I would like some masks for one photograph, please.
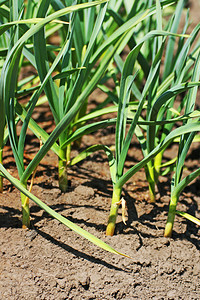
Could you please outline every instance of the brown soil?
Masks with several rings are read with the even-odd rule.
[[[120,210],[119,214],[116,234],[113,238],[104,236],[109,210],[112,189],[107,159],[103,153],[98,153],[75,166],[69,170],[69,178],[72,183],[68,193],[61,194],[57,185],[57,157],[50,151],[40,164],[36,175],[33,193],[58,212],[111,245],[118,250],[131,256],[133,260],[111,254],[99,249],[64,226],[49,216],[36,205],[31,203],[32,228],[28,231],[21,229],[21,219],[20,193],[8,182],[4,180],[4,192],[0,196],[0,248],[1,254],[0,277],[0,299],[132,299],[200,299],[200,259],[199,255],[200,243],[199,229],[193,224],[176,216],[173,239],[167,239],[163,237],[163,233],[166,220],[169,200],[169,178],[160,177],[160,187],[161,193],[156,204],[148,204],[148,189],[143,169],[138,173],[124,186],[124,193],[128,208],[128,216],[127,227],[122,223]],[[200,193],[198,188],[199,180],[186,189],[179,204],[179,209],[200,217]],[[106,129],[94,135],[83,137],[82,149],[93,143],[101,143],[112,146],[114,139],[113,129]],[[30,133],[27,137],[26,157],[27,161],[33,158],[39,146],[39,142]],[[141,152],[137,144],[133,141],[126,164],[126,168],[141,159]],[[8,145],[5,150],[4,160],[5,166],[13,175],[17,177],[14,161]],[[198,145],[195,143],[187,162],[189,172],[199,164]],[[41,115],[39,110],[35,116],[46,120],[48,126],[52,123],[47,105],[43,105]],[[176,150],[175,146],[166,152],[166,157],[174,156]]]
[[[170,177],[161,177],[158,198],[156,204],[149,204],[148,199],[148,188],[145,178],[144,170],[139,171],[124,187],[123,193],[127,203],[127,225],[123,225],[120,209],[117,224],[116,235],[112,237],[105,237],[105,231],[112,192],[108,163],[106,157],[102,152],[98,153],[69,169],[69,178],[71,185],[67,193],[60,193],[57,182],[57,158],[51,150],[42,161],[37,172],[33,189],[33,193],[51,207],[61,214],[123,253],[130,255],[132,259],[110,254],[98,248],[73,232],[55,220],[33,203],[31,203],[31,230],[21,230],[21,217],[20,194],[8,181],[4,180],[4,192],[0,196],[0,300],[13,299],[73,299],[77,300],[86,299],[127,299],[200,299],[200,232],[198,227],[182,218],[177,216],[175,222],[173,238],[167,239],[163,237],[170,197]],[[200,199],[199,180],[195,180],[182,194],[178,208],[200,218]],[[81,146],[81,150],[94,143],[101,143],[110,146],[114,144],[113,128],[109,128],[95,134],[84,137]],[[42,121],[42,126],[51,130],[53,123],[47,105],[42,105],[35,114],[33,118]],[[186,173],[191,172],[200,164],[198,144],[194,144],[188,157]],[[39,142],[28,132],[25,158],[28,162],[33,158],[39,147]],[[141,151],[137,143],[133,140],[126,164],[126,169],[142,158]],[[9,146],[6,146],[4,154],[4,164],[13,176],[17,177],[14,160]],[[166,158],[174,157],[178,147],[174,146],[165,153]],[[75,156],[78,150],[73,150]]]

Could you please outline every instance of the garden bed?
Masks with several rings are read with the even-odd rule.
[[[168,215],[171,192],[170,187],[172,174],[159,177],[159,184],[155,203],[149,203],[149,189],[145,174],[144,169],[139,170],[123,187],[122,195],[126,201],[126,225],[122,221],[122,210],[120,206],[115,233],[113,237],[105,236],[113,189],[107,157],[103,151],[96,152],[82,161],[68,169],[69,188],[65,194],[61,192],[58,185],[58,158],[53,151],[49,151],[39,164],[34,180],[32,193],[54,210],[71,221],[105,242],[118,251],[131,257],[125,257],[107,252],[99,248],[54,219],[30,200],[31,226],[30,230],[22,229],[22,219],[20,193],[8,180],[4,179],[3,192],[0,196],[0,300],[28,299],[32,300],[47,299],[72,299],[76,300],[89,299],[107,300],[118,299],[165,299],[200,299],[200,231],[198,226],[176,214],[172,238],[164,238],[164,231]],[[177,209],[190,214],[200,219],[200,201],[199,176],[197,179],[189,184],[181,194]],[[81,146],[78,150],[72,148],[72,158],[91,145],[100,144],[110,147],[115,144],[115,127],[109,127],[92,134],[83,136]],[[56,126],[47,102],[46,103],[34,109],[33,118],[43,129],[50,134]],[[191,146],[185,163],[184,176],[193,173],[200,165],[199,148],[199,143],[194,142]],[[24,154],[25,166],[35,157],[39,150],[40,144],[39,140],[28,130]],[[125,164],[125,173],[132,166],[142,160],[141,146],[134,137],[131,144]],[[12,150],[8,142],[4,149],[3,165],[7,171],[16,178],[19,178]],[[191,31],[199,21],[199,7],[197,1],[188,1],[191,6]],[[105,99],[105,95],[97,89],[90,97],[88,111],[95,107]],[[173,143],[164,153],[163,163],[174,158],[178,150],[178,144]],[[23,69],[20,76],[26,78],[33,69],[28,67]],[[200,108],[199,91],[195,107]],[[19,134],[20,125],[17,129]]]
[[[128,214],[127,227],[121,221],[121,209],[119,213],[116,233],[115,237],[106,237],[105,232],[112,193],[112,189],[107,159],[103,153],[95,154],[69,170],[69,178],[71,182],[70,190],[66,193],[60,193],[57,182],[57,158],[52,151],[42,160],[37,172],[33,189],[33,193],[55,210],[123,253],[130,255],[132,259],[126,258],[105,252],[85,240],[49,216],[35,204],[31,203],[31,219],[32,227],[30,231],[21,229],[21,213],[20,192],[5,180],[4,191],[0,196],[0,248],[1,254],[0,279],[0,299],[7,299],[145,299],[200,299],[200,259],[199,255],[200,243],[199,228],[192,223],[180,217],[176,216],[173,238],[167,239],[163,237],[170,197],[170,182],[161,177],[160,196],[155,205],[148,203],[148,188],[143,170],[137,173],[126,185],[124,189],[124,196],[127,202]],[[187,188],[181,198],[177,208],[199,217],[200,203],[199,179]],[[94,139],[100,143],[111,145],[114,140],[113,130],[111,128],[83,138],[82,148],[92,144]],[[32,159],[39,148],[39,141],[29,132],[29,145],[26,151],[26,160]],[[140,160],[142,156],[138,145],[133,141],[129,154],[126,166]],[[190,172],[199,164],[198,149],[198,144],[194,144],[187,162]],[[5,166],[15,177],[15,166],[9,146],[7,146],[4,159]],[[41,118],[46,120],[48,126],[52,123],[47,104],[37,109],[38,122]],[[173,157],[176,145],[164,154]]]

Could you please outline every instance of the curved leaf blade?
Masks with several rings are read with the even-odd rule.
[[[43,209],[54,218],[72,230],[102,249],[112,253],[121,255],[130,258],[129,256],[119,252],[108,245],[104,242],[80,227],[61,215],[56,212],[35,196],[27,190],[24,187],[19,181],[9,174],[2,164],[0,164],[0,170],[9,181],[18,189],[24,194],[37,204],[39,206]]]

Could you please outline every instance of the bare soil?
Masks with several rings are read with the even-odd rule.
[[[58,188],[57,158],[51,150],[42,161],[37,172],[33,189],[33,193],[51,207],[61,214],[120,251],[132,257],[131,259],[111,254],[98,248],[53,219],[36,205],[31,202],[31,230],[25,230],[21,229],[21,217],[20,194],[8,181],[4,179],[4,192],[0,196],[0,300],[28,299],[33,300],[46,299],[88,299],[108,300],[117,299],[165,299],[200,299],[200,231],[198,227],[185,219],[176,216],[173,236],[170,240],[163,237],[170,197],[170,177],[160,177],[159,191],[156,204],[148,203],[148,188],[145,178],[144,170],[139,171],[124,187],[123,195],[127,202],[127,225],[123,224],[120,209],[117,223],[116,234],[112,237],[105,237],[105,231],[112,193],[112,188],[107,159],[103,152],[97,153],[75,166],[69,169],[70,187],[68,193],[61,193]],[[200,199],[199,178],[181,194],[178,209],[186,211],[200,219]],[[95,134],[84,137],[79,151],[95,143],[101,143],[110,146],[114,144],[114,128],[107,128]],[[42,123],[42,127],[52,131],[53,121],[47,105],[42,105],[35,113],[34,118]],[[190,172],[200,165],[199,144],[195,143],[187,159],[185,174]],[[27,138],[27,143],[25,157],[27,163],[34,157],[39,148],[39,141],[29,132]],[[126,170],[142,158],[141,150],[137,142],[133,140],[126,164]],[[4,158],[4,164],[13,176],[17,177],[14,159],[9,145],[5,147]],[[165,152],[165,158],[174,157],[178,147],[175,145]],[[94,94],[91,98],[91,103],[95,103]],[[71,154],[76,155],[77,150],[73,150]]]

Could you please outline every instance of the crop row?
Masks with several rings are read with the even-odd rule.
[[[58,0],[12,1],[0,0],[0,125],[0,191],[3,192],[3,177],[5,177],[21,191],[22,215],[22,227],[30,228],[29,198],[31,199],[52,216],[73,230],[104,249],[116,253],[120,253],[56,212],[31,193],[34,178],[38,165],[51,148],[58,157],[59,188],[63,193],[68,191],[68,168],[97,151],[104,150],[108,158],[113,189],[113,193],[106,234],[113,236],[115,229],[118,209],[121,204],[124,218],[125,201],[122,197],[123,186],[137,172],[144,167],[147,181],[149,185],[149,201],[156,202],[156,186],[162,173],[165,177],[172,173],[171,188],[171,198],[164,236],[168,237],[172,235],[174,221],[176,213],[199,225],[200,221],[187,213],[178,211],[177,206],[180,194],[186,186],[200,174],[200,168],[185,177],[183,175],[183,169],[188,152],[193,142],[199,140],[200,122],[200,113],[196,105],[200,73],[200,41],[198,37],[200,23],[188,34],[190,22],[189,13],[184,6],[185,1],[150,1],[105,0],[87,1]],[[115,144],[112,148],[101,144],[92,145],[74,157],[70,157],[72,144],[80,145],[83,136],[109,126],[115,126]],[[49,134],[34,120],[33,115],[36,106],[41,105],[44,101],[48,101],[56,128]],[[25,168],[24,161],[24,152],[28,127],[41,142],[41,147],[31,162]],[[132,166],[125,173],[124,168],[133,136],[137,137],[144,158]],[[3,149],[9,139],[18,172],[19,180],[10,175],[3,165]],[[88,110],[88,98],[97,86],[107,95],[106,100],[91,111]],[[178,152],[172,160],[163,163],[163,155],[167,147],[174,142],[178,143]],[[19,79],[28,64],[34,71],[34,75]],[[59,45],[52,45],[49,41],[56,33],[59,39]],[[112,90],[108,88],[107,81],[112,80],[114,84]],[[180,25],[184,16],[184,26]],[[124,55],[124,48],[128,54]]]

